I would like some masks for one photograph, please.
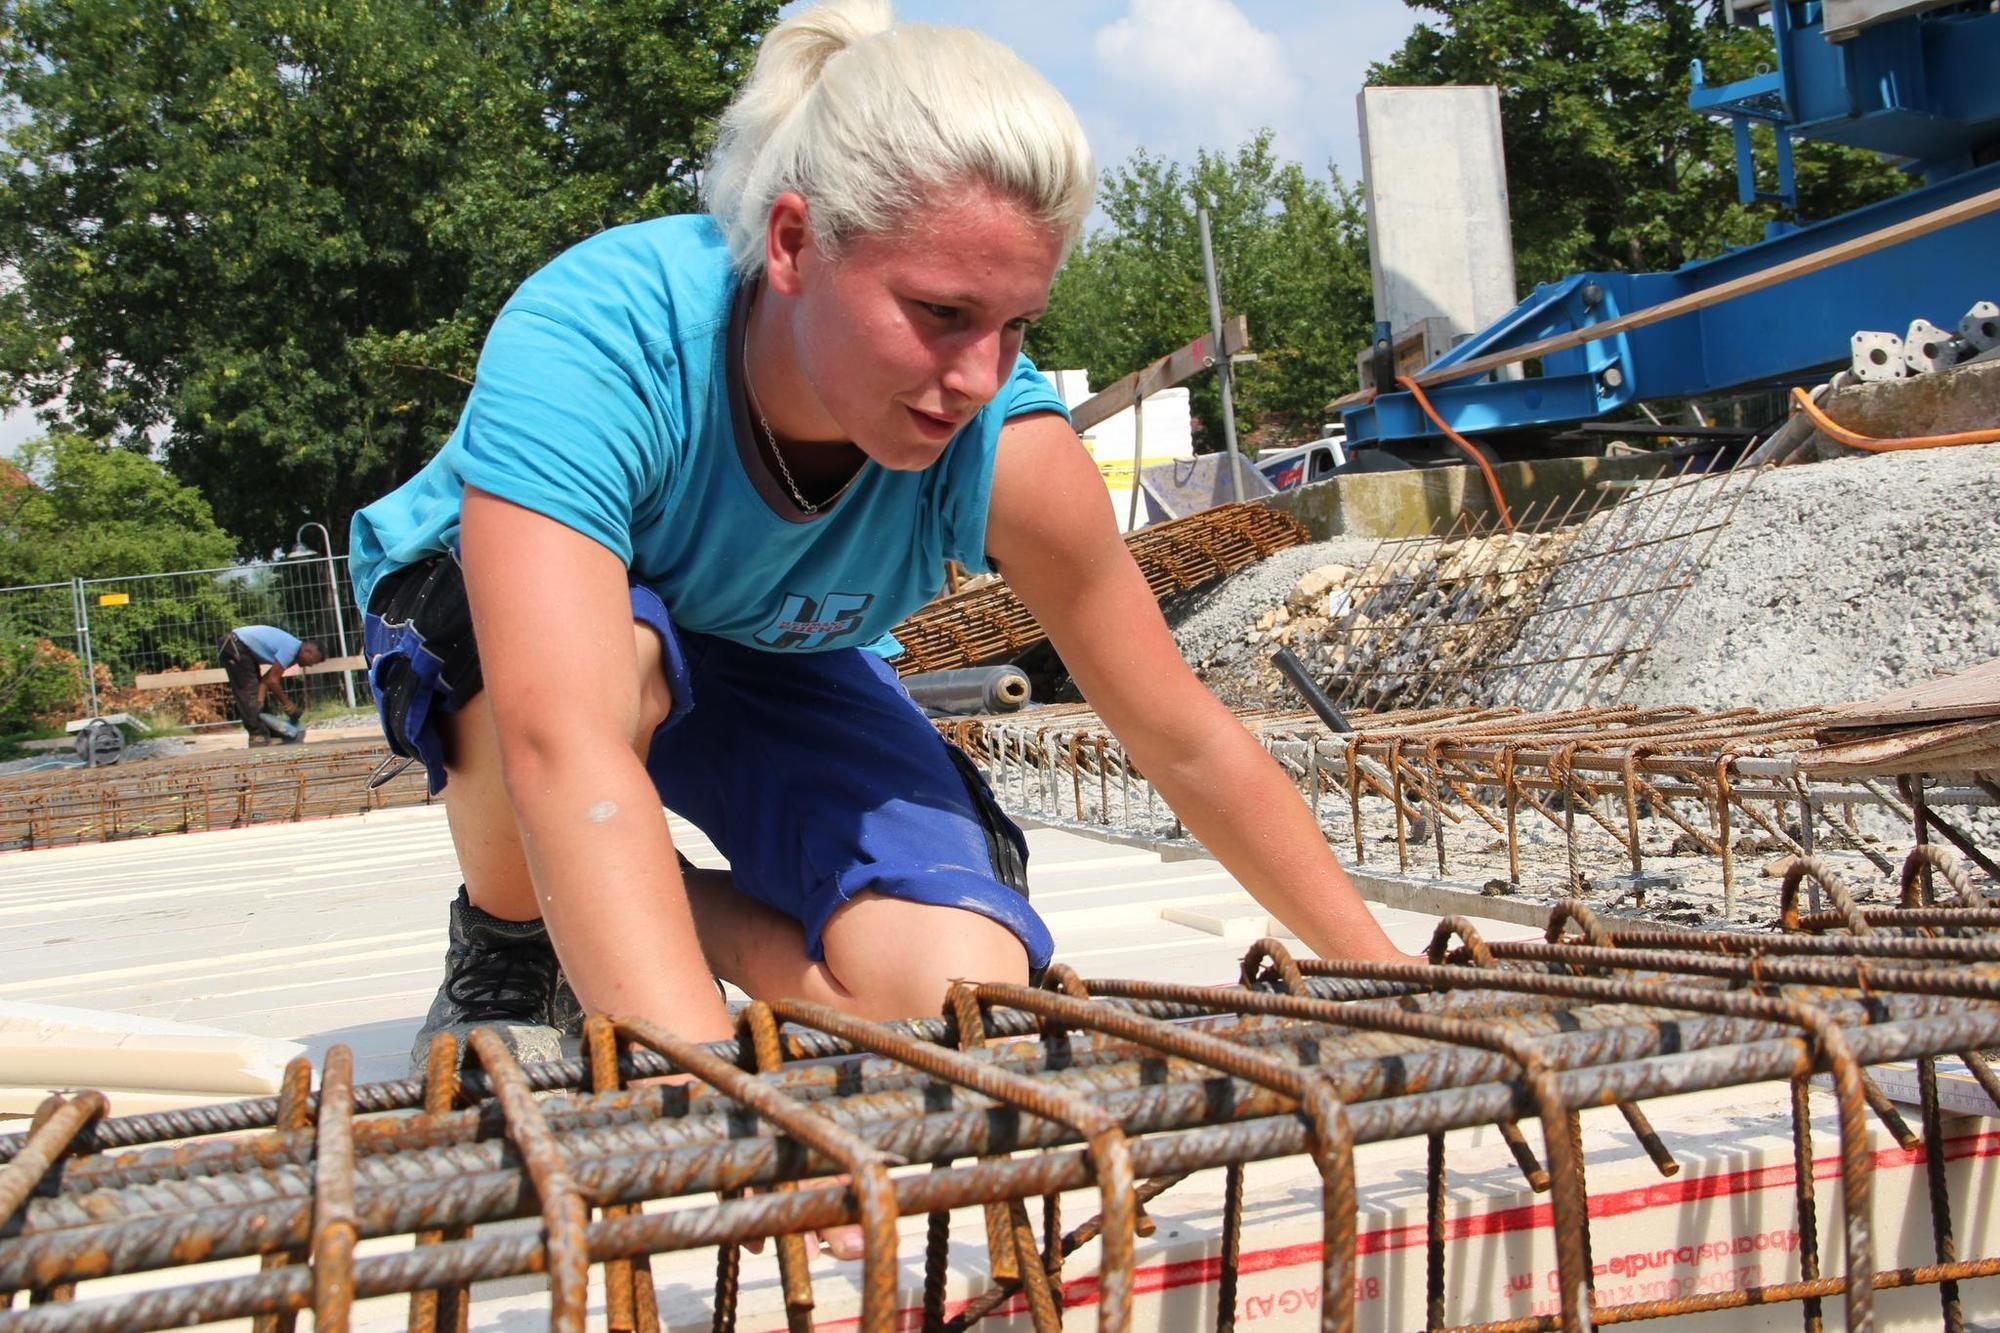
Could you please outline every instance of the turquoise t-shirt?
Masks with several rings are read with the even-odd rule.
[[[685,215],[626,225],[578,244],[527,280],[504,306],[484,344],[473,387],[457,427],[439,454],[408,483],[355,515],[351,529],[352,577],[363,608],[381,575],[455,546],[466,483],[545,515],[599,542],[625,561],[633,581],[657,592],[678,627],[773,651],[815,651],[874,644],[939,590],[945,559],[984,572],[987,510],[997,438],[1007,418],[1065,409],[1057,393],[1024,356],[994,400],[958,433],[936,463],[921,472],[894,471],[869,462],[837,501],[808,516],[766,471],[733,385],[743,303],[722,236],[707,215]]]

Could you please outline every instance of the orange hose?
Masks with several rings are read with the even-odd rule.
[[[1843,444],[1873,452],[1884,452],[1988,443],[2000,443],[2000,429],[1962,432],[1951,434],[1890,439],[1880,439],[1855,432],[1832,421],[1802,388],[1794,388],[1791,393],[1795,401],[1822,433]]]
[[[1445,424],[1419,385],[1410,377],[1398,375],[1395,382],[1411,394],[1421,409],[1434,425],[1475,463],[1483,475],[1504,530],[1514,531],[1514,524],[1496,475],[1481,453],[1469,442]]]

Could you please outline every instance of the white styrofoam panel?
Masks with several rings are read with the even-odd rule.
[[[448,905],[459,881],[443,809],[428,807],[294,825],[276,825],[26,853],[0,860],[0,999],[68,1005],[300,1041],[316,1056],[337,1040],[354,1047],[362,1079],[401,1076],[406,1050],[441,976]],[[1190,904],[1245,920],[1269,920],[1218,864],[1200,859],[1163,863],[1156,854],[1048,828],[1029,830],[1031,896],[1056,936],[1059,956],[1085,974],[1211,983],[1233,979],[1242,942],[1169,919],[1170,908]],[[1415,949],[1429,937],[1429,918],[1376,908],[1401,945]],[[698,865],[723,864],[712,843],[677,819],[675,840]]]

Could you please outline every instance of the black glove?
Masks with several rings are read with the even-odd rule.
[[[294,725],[298,725],[301,719],[303,710],[302,708],[293,708],[287,715],[288,721]]]

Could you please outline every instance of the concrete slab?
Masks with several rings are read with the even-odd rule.
[[[1455,519],[1490,525],[1499,517],[1482,475],[1467,465],[1347,474],[1271,496],[1260,503],[1286,511],[1305,525],[1317,541],[1340,536],[1403,538],[1448,529]],[[1573,496],[1583,496],[1575,511],[1579,516],[1590,511],[1597,484],[1663,477],[1681,463],[1659,455],[1633,455],[1608,458],[1570,457],[1498,464],[1493,469],[1511,512],[1518,516],[1547,509],[1553,501],[1559,513]]]
[[[1819,404],[1834,422],[1854,432],[1879,439],[1932,436],[1993,429],[2000,421],[2000,362],[1978,362],[1902,379],[1851,384],[1829,392]],[[1809,432],[1808,447],[1813,458],[1853,457],[1865,452],[1839,443],[1815,430]]]

